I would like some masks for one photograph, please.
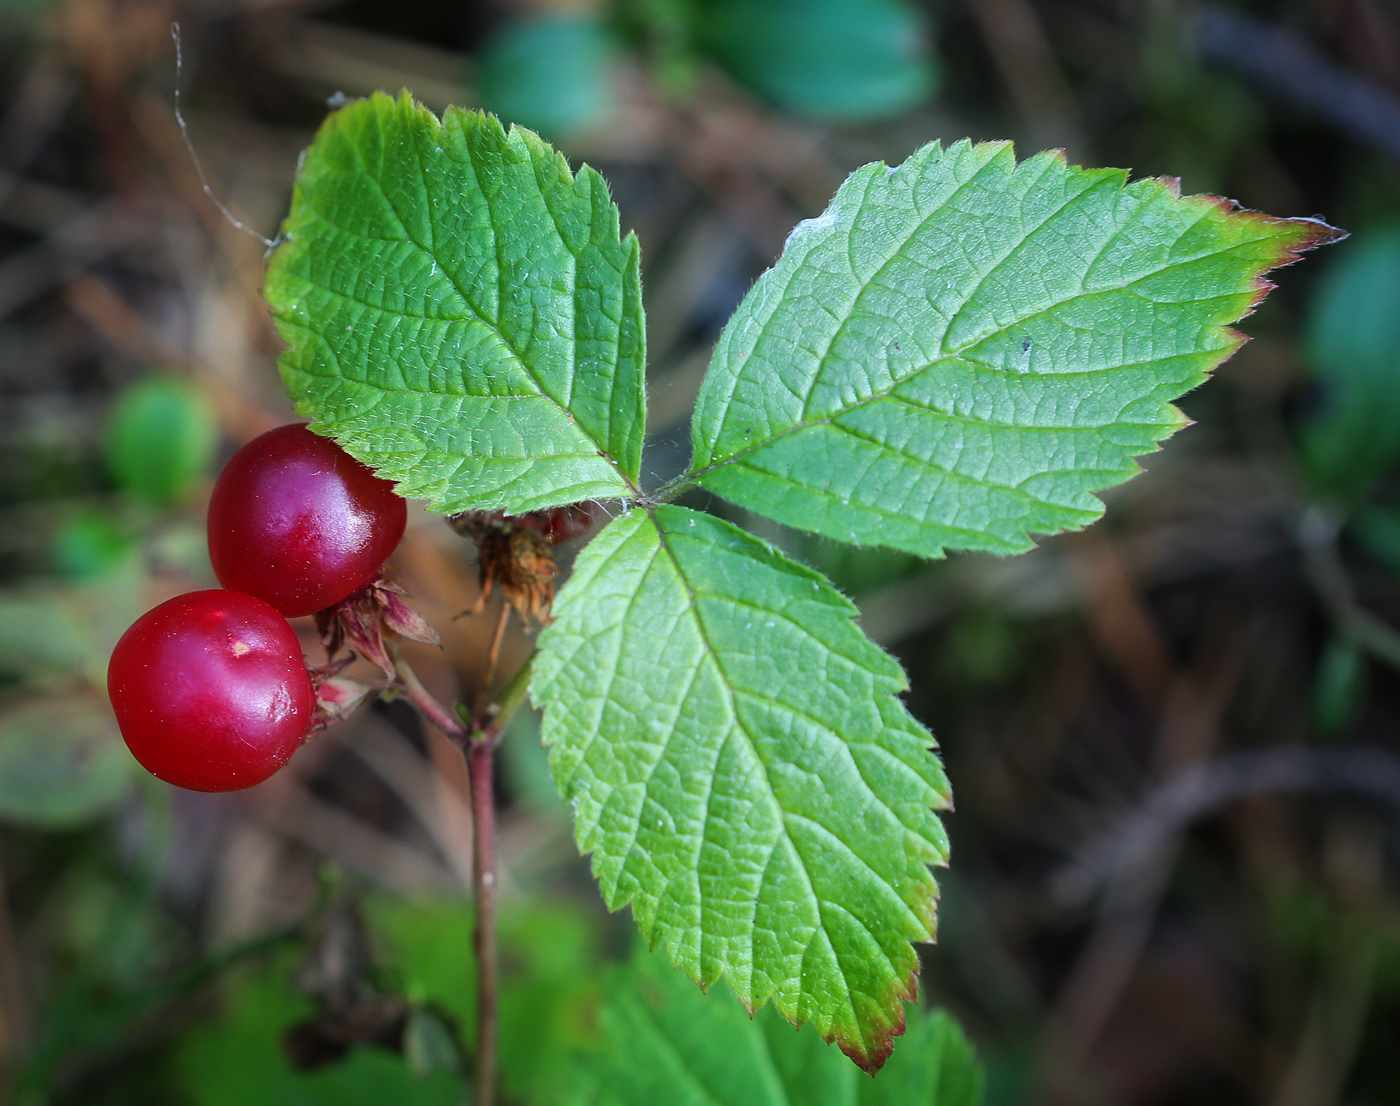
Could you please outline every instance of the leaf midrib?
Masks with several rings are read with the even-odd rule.
[[[787,813],[778,801],[767,764],[760,754],[752,736],[742,722],[736,699],[736,691],[731,687],[696,602],[699,591],[692,586],[668,540],[668,534],[656,517],[654,508],[646,507],[648,518],[657,536],[658,547],[671,563],[676,578],[684,590],[687,607],[709,661],[721,677],[719,681],[733,721],[732,733],[741,733],[753,761],[763,773],[765,798],[776,815],[782,837],[797,863],[809,896],[816,909],[819,923],[817,928],[841,979],[851,1026],[859,1035],[862,1048],[867,1045],[864,1027],[854,1007],[852,986],[827,926],[826,905],[816,891],[807,868],[807,860],[788,828]],[[885,952],[882,945],[871,932],[873,943],[880,949],[893,976],[898,977],[898,969]],[[757,960],[752,943],[758,927],[752,926],[750,932],[750,971]],[[888,881],[876,873],[876,877],[888,885]],[[769,855],[770,860],[776,849],[776,843]]]

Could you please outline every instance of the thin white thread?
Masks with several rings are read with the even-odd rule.
[[[175,45],[176,65],[174,95],[174,114],[185,146],[197,172],[203,191],[230,225],[262,242],[269,252],[278,245],[278,241],[268,238],[236,217],[214,192],[208,180],[201,160],[191,140],[181,106],[181,90],[180,85],[183,65],[181,33],[178,22],[172,22],[170,30]]]

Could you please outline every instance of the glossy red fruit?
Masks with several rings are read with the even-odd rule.
[[[406,504],[389,483],[351,457],[332,440],[312,433],[302,423],[272,429],[246,445],[230,460],[215,484],[208,513],[209,550],[215,572],[222,586],[262,598],[288,617],[311,614],[337,603],[373,579],[402,537],[406,521]]]
[[[118,641],[108,667],[108,692],[122,733],[133,755],[149,772],[172,784],[199,791],[228,791],[248,787],[267,779],[288,760],[308,731],[315,705],[315,695],[296,635],[284,617],[262,600],[233,591],[211,590],[185,594],[161,604],[138,619]]]

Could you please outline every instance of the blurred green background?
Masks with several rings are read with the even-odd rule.
[[[307,746],[274,780],[237,796],[178,793],[137,771],[116,734],[103,689],[107,652],[132,618],[162,598],[211,583],[202,528],[210,476],[239,443],[292,417],[273,368],[279,345],[259,296],[264,244],[230,226],[205,194],[175,120],[173,19],[182,25],[184,115],[212,185],[242,221],[271,237],[287,206],[295,163],[333,96],[407,87],[431,106],[485,105],[601,169],[642,245],[649,328],[651,480],[664,481],[686,463],[688,410],[719,328],[798,220],[817,215],[846,173],[872,159],[896,162],[927,140],[1014,138],[1023,152],[1061,145],[1074,163],[1126,166],[1282,216],[1321,214],[1354,236],[1276,277],[1281,286],[1243,327],[1254,339],[1184,404],[1194,423],[1109,500],[1106,521],[1011,560],[967,555],[932,565],[746,523],[828,573],[861,604],[864,628],[909,668],[911,709],[939,735],[957,798],[939,944],[926,950],[922,1001],[953,1012],[978,1051],[991,1106],[1395,1106],[1400,1092],[1400,399],[1400,6],[1389,0],[499,0],[205,0],[2,0],[0,36],[0,1087],[22,1105],[460,1103],[471,1044],[470,829],[461,759],[398,705],[379,705]],[[548,776],[532,719],[522,717],[505,742],[499,788],[505,959],[504,1084],[511,1103],[683,1102],[664,1080],[679,1056],[729,1072],[735,1090],[688,1091],[696,1101],[747,1102],[742,1047],[768,1033],[779,1055],[845,1088],[819,1043],[698,997],[634,953],[630,920],[603,912]],[[396,569],[449,648],[414,654],[424,680],[444,698],[474,690],[491,618],[453,619],[477,599],[471,547],[416,509]],[[897,1053],[899,1101],[974,1106],[979,1078],[951,1021],[927,1016]]]

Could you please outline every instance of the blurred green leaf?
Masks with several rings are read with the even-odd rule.
[[[1348,530],[1367,554],[1394,572],[1400,573],[1400,510],[1386,506],[1368,506],[1358,511],[1350,520]]]
[[[460,1073],[462,1069],[460,1045],[452,1029],[438,1013],[428,1007],[418,1006],[410,1010],[404,1032],[404,1056],[413,1072],[421,1078],[435,1072],[443,1071]]]
[[[210,467],[218,442],[218,424],[211,404],[204,392],[189,380],[158,376],[144,379],[126,388],[118,399],[107,430],[106,458],[113,480],[120,489],[158,506],[174,505],[189,496]]]
[[[89,695],[59,699],[42,699],[23,702],[0,713],[0,819],[43,828],[64,828],[79,825],[107,813],[123,800],[132,783],[132,763],[107,704]]]
[[[84,509],[71,514],[61,524],[53,539],[53,556],[57,567],[64,575],[81,580],[99,577],[117,566],[133,552],[134,542],[107,511]]]
[[[1311,482],[1323,494],[1351,503],[1363,496],[1373,483],[1400,460],[1400,226],[1391,225],[1356,234],[1342,249],[1324,274],[1312,302],[1308,320],[1309,368],[1323,392],[1319,409],[1304,421],[1301,440],[1303,461]]]
[[[472,949],[473,919],[468,902],[417,902],[403,899],[374,897],[363,904],[377,959],[394,989],[404,994],[412,1003],[436,1003],[458,1020],[468,1038],[474,1034],[476,972]]]
[[[565,817],[549,766],[549,757],[541,739],[539,711],[520,710],[513,717],[505,733],[497,754],[500,775],[517,800],[522,800],[536,816],[548,819]]]
[[[0,674],[31,678],[48,673],[65,673],[84,667],[95,647],[94,635],[70,597],[55,589],[29,589],[0,594]]]
[[[98,686],[105,686],[105,670],[110,653],[117,640],[145,607],[146,572],[138,557],[129,557],[97,578],[64,587],[36,586],[0,593],[0,674],[32,681],[79,675]]]
[[[930,32],[924,11],[904,0],[717,0],[701,8],[700,39],[733,75],[780,109],[834,121],[853,122],[892,116],[917,105],[931,94],[938,82],[938,71],[927,44]]]
[[[485,105],[505,121],[527,127],[548,138],[558,139],[595,125],[607,117],[613,104],[611,81],[614,48],[600,19],[591,12],[547,9],[505,24],[484,43],[479,59],[478,90]]]
[[[309,1072],[294,1071],[284,1054],[281,1038],[285,1030],[311,1013],[311,1004],[292,989],[288,965],[283,963],[240,978],[227,992],[220,1019],[182,1035],[176,1046],[175,1063],[185,1097],[190,1106],[385,1106],[461,1106],[463,1091],[460,1079],[440,1070],[420,1080],[403,1058],[378,1048],[357,1047],[341,1062]]]
[[[1313,690],[1312,705],[1313,723],[1319,734],[1325,737],[1333,737],[1355,720],[1365,702],[1367,676],[1364,651],[1358,643],[1350,639],[1332,638],[1323,649],[1317,668]]]
[[[651,75],[663,92],[683,99],[694,90],[697,56],[695,52],[696,16],[696,0],[615,0],[613,11],[615,17],[628,36],[639,44],[643,55],[648,62]]]
[[[795,1031],[768,1008],[751,1017],[726,996],[706,995],[668,969],[662,957],[641,952],[627,968],[614,971],[608,986],[609,998],[598,1016],[603,1041],[581,1059],[580,1091],[570,1101],[591,1106],[879,1106],[978,1106],[982,1101],[983,1073],[957,1023],[947,1013],[909,1008],[908,1030],[884,1068],[873,1080],[858,1072],[808,1027]]]
[[[503,1083],[511,1093],[526,1101],[547,1101],[563,1090],[567,1056],[590,1037],[592,1011],[598,999],[600,950],[596,924],[578,908],[563,902],[530,901],[513,903],[502,913],[500,938],[503,975],[499,1014],[500,1062]],[[469,1041],[475,1034],[475,970],[472,949],[472,907],[465,901],[419,902],[376,897],[366,904],[366,916],[385,970],[410,1001],[442,1008],[456,1019]]]
[[[984,608],[966,611],[953,621],[943,655],[945,664],[954,678],[975,686],[995,685],[1009,677],[1019,660],[1020,640],[1016,631],[994,610]]]
[[[826,575],[837,588],[848,595],[857,596],[910,575],[924,564],[918,557],[901,551],[878,547],[862,547],[807,534],[800,534],[797,544],[799,557]]]

